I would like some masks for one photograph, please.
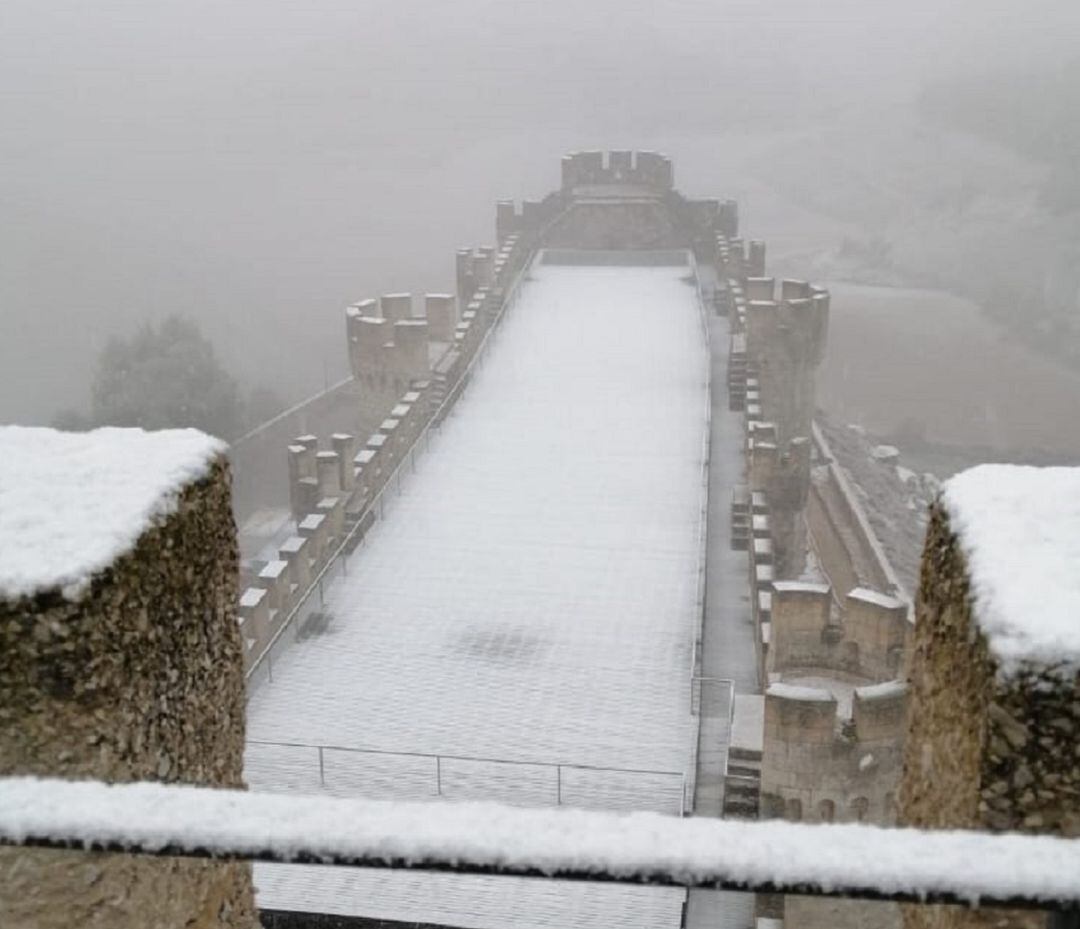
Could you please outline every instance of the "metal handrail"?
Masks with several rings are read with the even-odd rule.
[[[689,797],[683,805],[692,811],[695,792],[700,734],[700,716],[693,711],[693,692],[703,640],[707,593],[707,563],[709,484],[711,449],[712,363],[709,321],[696,260],[692,250],[688,250],[689,260],[694,280],[705,361],[704,396],[704,420],[701,451],[700,501],[698,527],[698,555],[695,606],[696,613],[690,663],[690,700],[691,720],[698,719],[697,725],[692,727],[689,766]]]
[[[687,772],[655,769],[629,768],[581,763],[540,761],[417,751],[404,751],[315,743],[249,739],[247,745],[311,750],[317,752],[320,781],[320,786],[325,787],[325,753],[332,752],[389,757],[414,758],[429,760],[435,762],[436,794],[442,796],[442,767],[444,762],[458,761],[468,763],[540,768],[554,771],[556,775],[556,805],[563,805],[562,774],[564,770],[588,771],[602,773],[678,778],[681,782],[679,815],[687,815]]]
[[[682,777],[684,772],[658,769],[629,768],[570,762],[558,762],[488,757],[436,752],[407,751],[388,749],[380,749],[328,744],[249,739],[246,744],[336,751],[359,754],[426,758],[481,763],[488,763],[553,768],[558,767],[562,768],[603,772]]]

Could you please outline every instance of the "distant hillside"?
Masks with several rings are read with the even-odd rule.
[[[929,86],[915,107],[855,113],[813,129],[793,131],[756,150],[742,168],[800,210],[830,219],[837,233],[800,254],[785,255],[776,273],[865,283],[945,289],[970,298],[1027,343],[1080,369],[1080,203],[1067,192],[1080,184],[1080,128],[1065,116],[1070,107],[1080,113],[1080,66],[1074,81],[1025,78],[1017,91],[1007,77]],[[1040,98],[1034,87],[1047,85]]]
[[[1080,209],[1080,122],[1075,117],[1080,111],[1080,58],[1037,73],[1006,71],[934,83],[926,87],[919,100],[920,111],[930,121],[944,127],[962,130],[1002,145],[1051,167],[1043,188],[1043,202],[1050,211],[1065,212]]]

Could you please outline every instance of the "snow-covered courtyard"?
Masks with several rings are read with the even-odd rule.
[[[376,797],[496,799],[678,812],[691,751],[689,676],[697,600],[707,362],[691,266],[586,266],[535,265],[467,392],[430,444],[343,577],[326,594],[327,627],[274,659],[273,680],[256,685],[249,706],[246,778],[256,790],[329,792]],[[597,924],[676,925],[683,893],[671,890],[573,889],[547,882],[320,871],[263,866],[256,870],[262,907],[308,909],[334,898],[336,911],[482,927],[591,923],[583,915],[595,909]]]

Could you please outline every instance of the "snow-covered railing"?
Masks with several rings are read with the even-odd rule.
[[[9,845],[282,862],[428,870],[946,903],[1072,910],[1080,909],[1080,840],[1041,836],[890,829],[861,825],[823,825],[670,817],[648,813],[619,815],[572,810],[540,810],[471,803],[399,803],[267,794],[150,783],[120,785],[25,778],[0,779],[0,845]]]

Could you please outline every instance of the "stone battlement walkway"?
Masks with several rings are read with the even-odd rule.
[[[285,742],[673,772],[669,775],[574,774],[581,805],[678,810],[693,735],[688,684],[696,623],[707,355],[692,269],[688,264],[644,267],[534,264],[483,365],[361,553],[350,561],[349,574],[327,591],[325,631],[298,644],[275,662],[273,682],[261,684],[250,700],[248,732],[253,742]],[[255,871],[262,907],[359,914],[496,929],[506,926],[677,926],[684,893],[648,888],[639,893],[538,882],[356,872],[260,866]],[[245,776],[255,788],[384,797],[437,796],[429,760],[340,752],[320,774],[317,756],[309,749],[249,744]],[[538,766],[459,765],[447,775],[445,796],[554,803],[549,770]]]

